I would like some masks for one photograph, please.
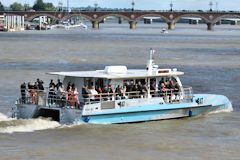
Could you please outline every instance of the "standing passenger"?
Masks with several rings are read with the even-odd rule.
[[[23,82],[20,87],[21,93],[21,94],[22,100],[21,98],[22,103],[25,103],[26,101],[26,84],[27,83]]]

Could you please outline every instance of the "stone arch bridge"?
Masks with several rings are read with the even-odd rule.
[[[223,18],[240,18],[240,12],[236,12],[228,11],[230,12],[220,11],[216,12],[212,11],[205,12],[201,11],[150,11],[92,11],[70,12],[71,13],[63,12],[59,12],[39,11],[2,11],[0,14],[17,15],[24,16],[27,21],[30,21],[35,18],[41,16],[45,16],[58,20],[65,20],[70,18],[74,16],[80,16],[84,17],[90,21],[92,22],[92,27],[96,29],[100,28],[99,27],[99,23],[107,17],[112,16],[118,17],[124,19],[128,21],[130,25],[130,29],[136,29],[137,22],[142,18],[145,17],[161,17],[168,25],[168,29],[171,30],[175,28],[177,21],[181,19],[183,17],[197,17],[203,19],[207,26],[208,31],[209,30],[213,30],[215,24]]]

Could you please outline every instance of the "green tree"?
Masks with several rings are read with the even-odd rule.
[[[45,11],[55,11],[56,9],[52,3],[44,3]]]
[[[14,11],[20,11],[24,10],[24,8],[22,4],[20,3],[14,2],[11,6],[10,4],[10,8]]]
[[[43,1],[44,0],[36,0],[35,4],[33,5],[33,9],[36,11],[45,11],[45,5]]]
[[[1,2],[0,0],[0,11],[4,11],[4,7],[2,3]]]

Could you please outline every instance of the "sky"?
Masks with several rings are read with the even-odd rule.
[[[209,3],[212,1],[213,5],[212,7],[214,11],[215,9],[220,10],[229,10],[240,11],[240,0],[139,0],[134,0],[135,4],[135,9],[158,10],[169,10],[171,1],[172,1],[173,5],[173,9],[178,10],[209,10],[210,8]],[[97,1],[98,6],[102,7],[113,8],[131,8],[132,6],[131,7],[132,0],[69,0],[70,4],[70,7],[82,7],[93,6]],[[31,5],[36,1],[34,0],[0,0],[0,2],[6,6],[8,6],[14,2],[25,3],[27,3]],[[63,6],[67,6],[67,0],[42,0],[45,2],[52,2],[56,7],[60,1],[63,2]]]

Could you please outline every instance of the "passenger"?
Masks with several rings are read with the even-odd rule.
[[[165,83],[161,83],[159,87],[161,87],[159,89],[161,97],[162,95],[163,97],[163,93],[164,95],[167,91],[167,86],[166,88]]]
[[[168,89],[175,89],[175,85],[173,81],[173,80],[170,79],[168,83]]]
[[[26,83],[24,82],[20,85],[21,95],[21,101],[22,103],[26,103]]]
[[[71,107],[74,105],[74,98],[73,100],[74,96],[74,89],[73,91],[72,86],[69,86],[69,89],[67,91],[67,99]]]
[[[103,99],[103,100],[107,100],[109,99],[104,97],[108,97],[108,88],[105,84],[104,86],[102,95]]]
[[[89,98],[89,95],[90,93],[87,87],[84,85],[82,88],[82,96],[84,99]]]
[[[72,83],[70,82],[68,82],[66,90],[68,91],[70,88],[71,87],[72,89]]]
[[[38,89],[40,92],[44,91],[44,88],[43,83],[45,83],[41,80],[39,80],[38,83]]]
[[[97,97],[94,97],[98,95],[98,93],[92,85],[89,89],[90,95],[89,99],[90,97],[90,101],[95,101]],[[98,99],[97,98],[97,100],[98,100]]]
[[[103,93],[102,88],[99,86],[97,89],[98,94],[99,94]]]
[[[128,97],[126,95],[127,89],[127,87],[125,86],[123,86],[122,95],[124,96],[122,96],[124,99]]]
[[[38,93],[37,94],[38,89],[38,85],[36,81],[35,84],[32,86],[31,91],[32,101],[35,105],[37,103],[37,99]]]
[[[60,79],[58,79],[57,82],[56,86],[55,86],[57,90],[58,90],[61,85],[62,87],[62,81],[61,83]]]
[[[156,83],[154,80],[152,83],[151,81],[150,88],[150,93],[151,93],[153,97],[157,96],[157,90]]]
[[[109,85],[108,88],[108,93],[112,94],[113,93],[113,89],[111,85]]]
[[[54,84],[53,79],[51,79],[49,84],[49,88],[53,86],[55,87],[55,82]]]
[[[71,108],[75,108],[79,106],[79,101],[78,97],[79,93],[77,92],[77,88],[73,88],[72,91],[72,96],[71,94],[72,98],[72,101],[70,101]]]
[[[103,93],[108,93],[108,87],[105,85],[104,84]]]
[[[108,93],[109,97],[108,95],[108,100],[112,100],[112,99],[114,96],[114,91],[112,85],[109,85],[108,88]]]
[[[73,82],[71,86],[72,86],[72,89],[75,89],[75,84]]]
[[[116,98],[117,99],[121,99],[122,95],[123,97],[122,91],[123,93],[123,87],[119,85],[118,85],[115,90]]]
[[[58,88],[57,93],[57,97],[56,97],[59,102],[58,104],[62,107],[66,106],[65,105],[66,99],[66,93],[64,89],[64,85],[62,83]]]
[[[138,88],[138,85],[136,84],[134,85],[133,86],[133,87],[131,91],[132,93],[131,92],[132,98],[137,98],[135,97],[139,94],[137,93],[141,93],[140,92]]]
[[[144,83],[141,90],[143,97],[145,97],[146,99],[147,95],[148,88],[146,84],[146,83]]]
[[[32,91],[33,87],[29,81],[28,83],[28,87],[27,85],[29,97],[33,98],[32,97]]]
[[[115,90],[116,96],[122,96],[121,93],[122,86],[121,88],[120,85],[118,85]]]
[[[141,91],[143,86],[141,82],[142,81],[138,81],[137,85],[138,91],[142,92]]]
[[[55,89],[55,85],[52,83],[49,87],[49,94],[48,95],[49,103],[52,104],[55,102],[55,96],[56,94]]]
[[[126,86],[126,92],[130,92],[130,87],[131,89],[130,85],[131,84],[127,81],[124,86]]]

